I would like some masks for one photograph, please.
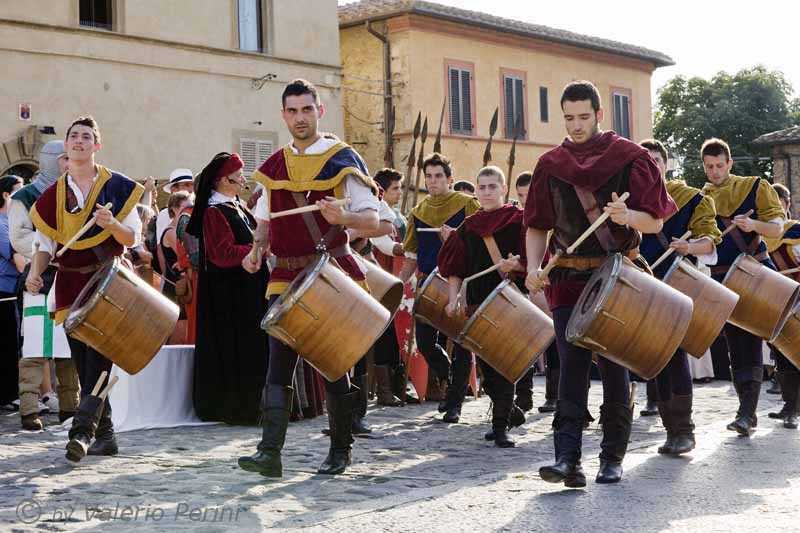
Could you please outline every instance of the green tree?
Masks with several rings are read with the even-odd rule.
[[[731,75],[721,71],[710,80],[698,77],[688,78],[678,75],[659,90],[655,114],[654,135],[668,146],[671,152],[680,162],[683,177],[692,185],[701,186],[706,181],[698,151],[704,140],[714,136],[729,142],[734,160],[733,173],[740,175],[771,176],[772,162],[757,160],[765,155],[752,148],[749,143],[760,135],[788,127],[800,119],[800,100],[792,100],[792,87],[782,72],[769,70],[761,65]]]

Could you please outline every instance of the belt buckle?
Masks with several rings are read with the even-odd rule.
[[[298,270],[301,268],[299,258],[292,256],[291,256],[287,258],[287,262],[288,270],[293,271]]]

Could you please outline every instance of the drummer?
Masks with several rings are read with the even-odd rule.
[[[449,301],[444,311],[451,317],[465,312],[458,301],[458,295],[463,279],[492,266],[496,261],[500,266],[500,272],[492,272],[469,282],[466,294],[466,305],[469,311],[480,305],[505,278],[511,279],[523,291],[526,270],[524,246],[525,228],[522,222],[523,211],[517,206],[503,203],[508,186],[503,171],[495,166],[486,166],[477,173],[477,196],[481,209],[464,220],[445,242],[438,256],[439,273],[449,281]],[[515,386],[482,359],[478,359],[484,378],[483,385],[492,402],[492,431],[486,434],[486,440],[494,440],[495,445],[502,448],[514,447],[515,443],[508,433],[509,428],[521,425],[525,420],[524,413],[514,403]],[[495,252],[484,243],[491,239],[499,253],[499,257],[494,257]]]
[[[298,79],[286,85],[282,95],[282,115],[293,141],[274,154],[254,173],[254,177],[265,189],[254,210],[258,223],[256,234],[263,246],[277,257],[267,290],[268,301],[271,306],[300,272],[318,259],[318,246],[323,241],[328,253],[353,280],[365,286],[365,276],[352,256],[344,227],[367,231],[377,229],[379,224],[377,189],[361,157],[354,149],[330,135],[321,135],[317,125],[326,113],[315,86],[306,80]],[[282,473],[281,456],[291,409],[292,383],[298,356],[292,349],[275,337],[269,335],[269,362],[266,382],[262,395],[263,426],[262,439],[255,454],[238,459],[240,468],[270,477],[280,477]],[[359,393],[346,374],[335,382],[326,382],[326,401],[330,424],[330,451],[317,473],[334,475],[343,473],[351,462],[353,409]],[[268,221],[270,210],[281,211],[305,205],[317,205],[321,210],[306,216],[291,216]],[[242,261],[242,267],[251,272],[257,271],[262,264],[249,254]],[[347,207],[332,203],[336,198],[349,200]]]
[[[652,265],[669,247],[681,256],[688,256],[691,260],[705,264],[714,264],[716,260],[715,247],[721,240],[715,217],[716,213],[713,200],[681,180],[674,179],[665,182],[667,191],[679,209],[677,213],[665,219],[662,231],[656,234],[644,234],[640,248],[643,257]],[[667,431],[667,440],[657,451],[662,454],[677,455],[689,452],[695,447],[694,426],[692,419],[692,381],[687,354],[683,349],[679,348],[666,366],[654,380],[655,384],[658,412]],[[659,140],[649,139],[639,143],[648,151],[658,167],[662,178],[666,180],[666,164],[668,157],[666,149]],[[655,269],[654,274],[659,280],[663,278],[672,261],[664,261]],[[688,231],[692,231],[688,239],[681,238]]]
[[[667,193],[658,169],[647,150],[611,132],[600,132],[599,125],[604,113],[596,87],[588,81],[576,81],[565,86],[561,102],[568,138],[559,146],[541,156],[536,166],[525,208],[527,265],[540,265],[544,256],[548,231],[553,230],[551,247],[564,251],[590,226],[589,218],[596,219],[604,209],[611,217],[578,247],[575,254],[561,256],[547,280],[539,268],[529,270],[525,285],[534,293],[546,286],[545,294],[552,311],[560,360],[559,395],[554,423],[554,435],[556,463],[539,469],[540,476],[546,481],[573,487],[585,486],[586,480],[581,465],[581,441],[588,396],[586,385],[592,360],[592,352],[567,342],[565,332],[573,308],[592,273],[604,263],[610,253],[618,252],[632,259],[638,259],[639,233],[656,233],[662,229],[663,219],[675,213],[677,208]],[[603,357],[597,357],[603,384],[603,404],[601,408],[603,434],[597,483],[615,483],[622,479],[622,464],[631,430],[632,412],[629,395],[629,378],[627,369]],[[631,194],[626,204],[617,198],[627,190]]]
[[[712,277],[721,282],[740,253],[747,253],[769,268],[776,270],[761,236],[774,239],[782,237],[785,215],[777,194],[768,181],[758,177],[741,177],[730,174],[733,164],[729,145],[722,140],[714,138],[704,141],[700,151],[707,180],[702,192],[712,198],[716,205],[718,227],[723,230],[732,223],[737,227],[724,237],[717,249],[718,263],[711,267]],[[757,425],[756,411],[763,375],[762,339],[728,322],[722,329],[729,347],[734,386],[739,398],[739,408],[734,421],[726,427],[743,435],[749,435]],[[748,210],[753,210],[752,216],[744,216]]]
[[[453,182],[451,161],[442,154],[432,153],[423,161],[422,168],[425,175],[425,184],[429,195],[413,208],[408,217],[408,225],[403,245],[405,257],[399,276],[404,283],[418,270],[417,282],[420,286],[436,267],[437,258],[442,244],[454,229],[479,208],[478,200],[474,196],[451,190]],[[453,346],[451,360],[444,349],[448,340],[446,336],[431,326],[416,319],[415,334],[417,344],[427,363],[429,375],[426,398],[445,401],[439,404],[439,411],[444,412],[443,421],[450,423],[458,423],[472,366],[472,353],[457,345]],[[441,393],[446,383],[446,390],[443,399]]]
[[[783,420],[784,427],[788,429],[798,429],[798,411],[800,411],[800,370],[785,357],[779,350],[772,346],[771,351],[776,364],[776,370],[777,378],[781,386],[781,393],[785,404],[779,412],[769,413],[769,417]],[[770,256],[781,271],[800,267],[800,224],[797,220],[786,220],[781,238],[765,238]],[[789,189],[780,183],[772,185],[778,195],[782,206],[786,214],[787,219],[790,217],[791,195]],[[800,271],[789,275],[796,281],[800,281]]]
[[[67,173],[63,175],[38,198],[30,212],[31,219],[37,231],[33,241],[41,246],[39,251],[26,281],[27,290],[36,295],[43,286],[41,274],[47,267],[57,251],[94,215],[95,225],[57,259],[58,267],[55,284],[55,321],[57,325],[64,321],[73,302],[96,271],[111,258],[122,256],[126,248],[135,246],[142,232],[141,222],[135,207],[144,190],[143,186],[121,174],[95,163],[95,155],[102,147],[98,125],[91,116],[75,119],[66,132],[65,148],[69,160]],[[68,337],[71,355],[77,369],[81,390],[81,399],[70,430],[66,456],[70,461],[79,461],[88,453],[94,455],[115,455],[118,451],[111,416],[111,406],[107,397],[99,421],[87,406],[87,398],[103,371],[110,372],[112,362],[94,349],[74,338]],[[112,203],[111,210],[102,206]]]

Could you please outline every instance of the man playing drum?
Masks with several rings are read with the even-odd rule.
[[[41,275],[55,255],[93,215],[96,224],[58,258],[58,267],[55,284],[55,323],[62,324],[72,304],[94,273],[113,257],[123,255],[125,248],[135,246],[142,232],[141,222],[135,207],[144,191],[143,186],[123,175],[95,163],[95,155],[101,148],[101,139],[97,124],[91,116],[75,119],[67,130],[65,146],[69,161],[68,171],[43,193],[35,203],[30,214],[37,231],[34,237],[40,248],[26,281],[26,289],[36,295],[44,285]],[[81,341],[68,337],[71,355],[77,369],[81,388],[81,399],[70,430],[66,456],[70,461],[79,461],[88,453],[94,455],[113,455],[118,452],[111,419],[111,405],[106,398],[99,420],[87,405],[91,404],[90,393],[104,371],[111,371],[111,361]],[[110,203],[110,210],[103,207]]]
[[[740,253],[747,253],[769,268],[776,270],[761,236],[779,239],[783,233],[785,214],[777,194],[767,180],[757,177],[742,177],[729,174],[733,165],[729,146],[723,140],[712,138],[704,142],[700,150],[707,181],[702,192],[714,200],[717,213],[717,224],[721,230],[733,224],[737,227],[724,237],[717,249],[718,259],[717,264],[711,268],[713,278],[721,282]],[[723,329],[729,347],[734,386],[739,398],[739,407],[735,420],[728,425],[728,429],[748,436],[757,424],[756,412],[763,374],[762,338],[729,323]],[[754,210],[751,216],[744,215],[750,210]]]
[[[366,277],[352,256],[343,227],[365,230],[376,230],[379,224],[377,189],[359,153],[337,139],[319,134],[318,123],[325,113],[315,85],[299,79],[287,84],[282,96],[282,116],[292,136],[292,142],[274,154],[255,173],[253,177],[266,188],[255,209],[258,225],[255,237],[276,256],[276,265],[271,273],[267,296],[271,306],[300,272],[318,259],[318,248],[322,243],[338,265],[354,280],[363,285]],[[268,372],[261,402],[263,417],[262,439],[255,455],[239,458],[239,467],[270,477],[280,477],[282,473],[281,454],[291,410],[292,382],[298,357],[294,351],[278,339],[270,335]],[[342,473],[351,462],[353,408],[359,392],[346,375],[334,382],[326,381],[326,401],[330,423],[330,451],[317,473],[334,475]],[[308,205],[318,205],[320,211],[268,221],[270,211],[281,211]],[[261,261],[249,253],[241,263],[245,269],[253,273],[261,267]],[[338,198],[350,200],[346,208],[333,201]]]
[[[403,243],[405,258],[399,277],[404,283],[418,270],[418,286],[422,284],[435,268],[440,248],[454,228],[461,224],[466,217],[479,209],[479,203],[474,196],[451,190],[453,180],[451,162],[444,156],[434,152],[424,160],[422,166],[429,195],[413,208],[409,215],[406,235]],[[416,319],[416,338],[417,346],[427,362],[429,374],[429,388],[435,389],[425,394],[430,398],[439,400],[443,382],[448,384],[444,400],[439,407],[440,412],[444,412],[443,421],[450,423],[458,422],[472,366],[472,354],[460,346],[454,344],[452,354],[452,363],[445,350],[448,338],[433,327]]]
[[[721,240],[715,217],[716,213],[713,200],[680,180],[665,181],[667,191],[679,209],[677,213],[665,219],[662,231],[656,234],[644,234],[640,247],[643,257],[652,265],[669,247],[682,256],[692,256],[705,264],[716,263],[715,247]],[[690,451],[695,447],[694,426],[691,416],[692,408],[692,380],[687,353],[680,347],[665,368],[655,379],[655,384],[658,410],[667,433],[666,443],[658,449],[658,453],[676,455]],[[649,153],[658,166],[662,179],[666,179],[667,150],[660,141],[650,139],[640,143]],[[664,261],[653,271],[658,280],[663,278],[670,264]],[[692,232],[688,239],[680,238],[688,231]]]
[[[542,269],[530,267],[525,285],[534,293],[547,286],[545,293],[552,312],[561,367],[557,408],[554,423],[555,464],[540,468],[539,473],[545,481],[576,487],[585,486],[586,480],[581,465],[581,441],[588,396],[587,384],[592,358],[592,352],[567,342],[565,332],[573,308],[592,273],[604,263],[609,253],[619,252],[633,260],[639,257],[640,232],[655,233],[662,229],[662,219],[676,212],[676,206],[667,193],[657,167],[645,149],[611,132],[600,132],[599,123],[604,118],[596,86],[586,81],[575,81],[566,86],[560,100],[568,136],[559,147],[544,154],[537,162],[525,209],[527,265],[541,265],[547,241],[547,231],[553,230],[551,242],[554,249],[563,251],[577,239],[599,215],[601,205],[611,218],[582,243],[572,255],[564,255],[558,259],[549,279],[542,275]],[[603,383],[603,403],[601,413],[603,426],[598,483],[613,483],[621,480],[622,464],[631,430],[632,414],[629,395],[629,375],[626,369],[603,357],[597,357]],[[618,199],[625,191],[631,194],[626,204]]]
[[[502,170],[494,166],[481,168],[477,176],[477,197],[482,209],[469,216],[445,242],[438,256],[439,273],[449,281],[449,300],[445,312],[450,316],[467,311],[459,306],[458,294],[464,279],[496,264],[500,265],[500,272],[494,271],[468,283],[466,294],[466,307],[470,310],[482,303],[505,277],[511,278],[522,290],[526,271],[524,249],[525,229],[522,223],[522,210],[513,204],[503,204],[507,186]],[[508,429],[522,424],[525,420],[524,414],[514,403],[515,386],[482,359],[478,359],[484,378],[484,388],[492,400],[492,432],[487,433],[487,440],[494,440],[497,447],[514,447],[515,443],[508,434]]]

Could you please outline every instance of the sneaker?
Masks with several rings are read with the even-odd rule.
[[[49,412],[56,413],[60,411],[60,408],[57,396],[53,395],[49,395],[42,398],[41,403],[45,405],[49,410]]]

